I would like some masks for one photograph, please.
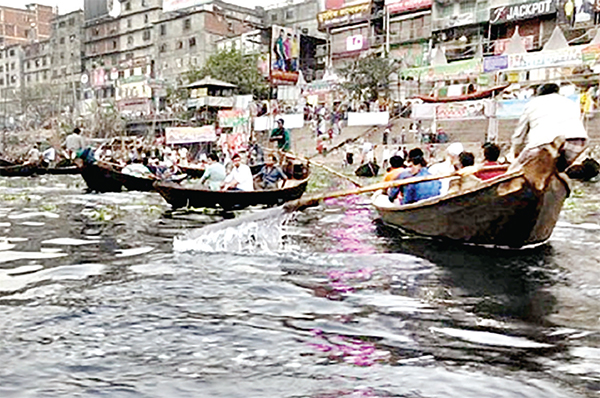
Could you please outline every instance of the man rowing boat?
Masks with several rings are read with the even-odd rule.
[[[543,84],[537,89],[536,96],[527,104],[512,138],[512,152],[514,159],[521,163],[529,157],[531,150],[553,142],[556,137],[564,136],[566,140],[563,150],[566,163],[563,168],[572,163],[581,153],[584,149],[588,136],[581,119],[580,110],[578,104],[559,94],[559,88],[556,83]]]

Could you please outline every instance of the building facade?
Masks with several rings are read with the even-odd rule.
[[[0,45],[25,44],[31,41],[40,41],[49,39],[51,32],[51,21],[56,15],[56,11],[53,7],[37,4],[28,4],[25,9],[21,9],[10,7],[0,6]]]
[[[215,0],[187,9],[164,13],[156,24],[154,34],[156,38],[155,57],[157,69],[157,78],[165,81],[170,84],[177,83],[185,72],[200,68],[217,49],[217,43],[227,38],[237,37],[253,31],[262,26],[263,16],[260,9],[250,9]]]
[[[0,113],[3,117],[4,126],[8,125],[7,118],[10,115],[14,116],[20,114],[21,110],[20,103],[22,79],[22,68],[23,50],[20,44],[13,44],[0,49]]]
[[[71,105],[75,105],[81,98],[82,57],[84,48],[84,15],[82,10],[78,10],[67,14],[58,16],[53,21],[52,28],[52,34],[50,42],[51,50],[51,63],[52,67],[51,76],[51,83],[64,93],[64,97],[70,99],[65,102]]]

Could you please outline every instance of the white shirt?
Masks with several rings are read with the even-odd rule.
[[[428,169],[429,173],[433,175],[445,175],[450,174],[456,171],[453,165],[449,160],[445,160],[445,161],[431,165]],[[451,178],[440,179],[441,186],[440,191],[440,195],[445,195],[449,191],[449,187]]]
[[[557,136],[563,136],[566,138],[587,138],[588,136],[581,119],[579,105],[573,101],[559,94],[554,93],[533,98],[528,102],[512,137],[513,154],[516,149],[532,148],[551,143]]]
[[[253,184],[253,178],[250,167],[244,164],[240,164],[237,168],[235,166],[230,172],[225,179],[224,183],[228,184],[229,183],[235,181],[237,182],[236,188],[237,188],[243,191],[251,191],[254,189]]]

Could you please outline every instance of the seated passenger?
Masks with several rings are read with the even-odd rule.
[[[265,164],[260,171],[253,177],[257,180],[257,184],[262,190],[275,189],[279,188],[278,182],[282,180],[284,184],[287,179],[287,177],[283,171],[280,167],[276,165],[276,159],[274,155],[269,155],[265,161]]]
[[[429,168],[429,172],[433,175],[446,175],[454,173],[459,167],[458,167],[460,163],[458,157],[464,150],[462,143],[451,143],[446,149],[446,154],[445,159],[443,162],[432,164]],[[450,178],[447,178],[440,180],[441,186],[440,194],[443,195],[447,193],[449,188],[450,182]]]
[[[200,180],[201,183],[206,185],[209,189],[214,191],[219,190],[222,184],[226,177],[226,171],[224,166],[220,162],[219,164],[219,159],[215,152],[208,155],[207,162],[208,164]]]
[[[485,159],[482,165],[483,169],[480,170],[475,173],[475,176],[482,180],[487,180],[496,177],[505,173],[505,169],[501,168],[502,167],[495,168],[492,166],[501,166],[498,160],[500,153],[500,148],[496,144],[490,143],[483,144],[484,156]],[[489,170],[485,170],[486,167]]]
[[[440,194],[441,184],[439,180],[433,180],[424,182],[411,184],[399,187],[391,188],[388,195],[391,202],[395,200],[401,192],[402,195],[401,204],[408,204],[416,202],[436,196]],[[408,158],[409,168],[401,173],[396,179],[397,180],[415,177],[422,177],[431,175],[428,170],[423,151],[418,148],[410,150]]]
[[[225,190],[253,191],[253,177],[249,166],[241,162],[241,158],[239,154],[234,154],[232,157],[233,167],[232,169],[225,179],[222,185],[222,189]]]
[[[402,157],[395,155],[390,158],[390,167],[384,177],[383,181],[385,182],[395,180],[399,175],[399,174],[405,170],[404,164],[404,160]]]
[[[466,152],[461,152],[458,158],[460,166],[458,167],[461,169],[466,167],[473,166],[475,163],[475,158],[473,154],[474,153]]]

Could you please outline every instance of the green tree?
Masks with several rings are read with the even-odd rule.
[[[371,55],[354,61],[340,69],[340,74],[345,78],[345,82],[341,84],[347,90],[357,99],[362,100],[376,100],[383,91],[384,96],[388,98],[390,87],[390,74],[397,72],[400,65],[398,61],[385,57],[380,57],[375,55]]]
[[[245,55],[240,51],[236,49],[224,49],[210,56],[202,68],[190,71],[185,74],[188,84],[208,76],[237,85],[237,93],[242,95],[252,94],[257,98],[267,98],[269,86],[267,79],[259,72],[258,65],[260,59],[260,55]]]

